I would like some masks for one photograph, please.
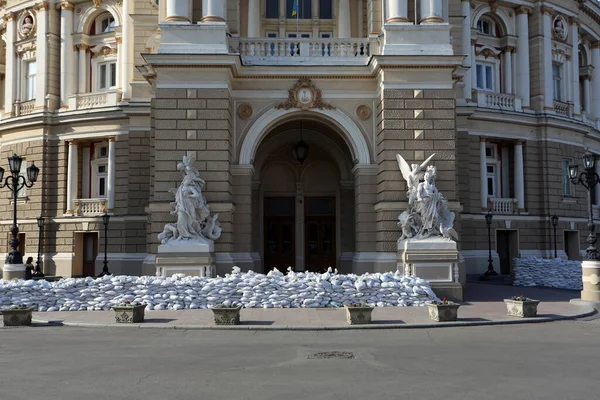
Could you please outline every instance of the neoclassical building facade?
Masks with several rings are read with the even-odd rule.
[[[600,155],[600,8],[594,1],[322,0],[294,0],[170,0],[0,1],[0,159],[16,152],[41,168],[39,183],[19,193],[17,205],[22,252],[35,258],[40,237],[45,273],[66,276],[90,276],[102,270],[104,239],[101,215],[110,213],[107,256],[111,273],[154,274],[159,232],[171,221],[171,192],[182,178],[176,164],[191,155],[205,183],[204,193],[212,211],[219,214],[223,234],[214,244],[217,270],[221,275],[234,265],[263,272],[275,267],[317,271],[332,266],[343,272],[389,271],[397,268],[398,214],[407,208],[406,188],[395,157],[399,153],[410,163],[421,163],[435,152],[436,182],[456,214],[461,258],[460,280],[487,270],[488,236],[485,213],[492,211],[491,240],[495,270],[509,275],[513,258],[521,256],[553,257],[554,230],[549,217],[557,215],[558,256],[574,259],[581,257],[587,233],[586,191],[566,178],[568,163],[579,162],[585,148]],[[7,246],[13,206],[8,190],[0,194],[0,242]],[[41,215],[46,222],[40,233],[35,219]],[[600,192],[591,198],[598,205]]]

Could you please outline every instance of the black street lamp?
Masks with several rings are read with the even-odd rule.
[[[32,275],[36,277],[42,277],[45,275],[42,273],[41,266],[41,249],[43,236],[44,218],[43,216],[39,216],[37,219],[37,225],[39,229],[38,244],[38,249],[37,260],[35,268]]]
[[[552,226],[553,224],[554,234],[554,257],[557,258],[557,226],[559,218],[555,213],[551,218]]]
[[[102,215],[102,219],[104,226],[104,254],[103,269],[99,277],[102,277],[107,275],[111,275],[111,274],[108,269],[107,252],[108,232],[108,228],[110,217],[111,216],[107,213],[106,213]]]
[[[19,244],[18,235],[19,231],[17,223],[17,200],[18,192],[24,187],[31,188],[37,180],[39,173],[39,169],[34,163],[26,169],[27,173],[27,178],[19,175],[21,167],[24,158],[14,154],[8,158],[10,173],[3,182],[5,170],[0,166],[0,188],[8,187],[11,191],[13,196],[13,223],[11,231],[12,237],[9,243],[12,249],[8,254],[6,258],[6,264],[23,264],[22,255],[18,249]]]
[[[594,169],[595,163],[595,158],[593,154],[588,151],[586,151],[583,157],[584,172],[578,173],[578,166],[574,164],[569,165],[569,176],[573,184],[581,184],[588,192],[588,228],[589,232],[587,242],[589,245],[586,251],[585,260],[599,260],[599,254],[597,249],[595,246],[596,240],[595,229],[595,225],[593,220],[593,216],[591,196],[592,191],[596,185],[600,182],[600,177],[596,174]]]
[[[497,272],[494,269],[492,258],[491,245],[491,225],[493,217],[493,215],[489,211],[485,216],[485,218],[488,230],[488,250],[489,254],[488,261],[488,270],[484,273],[484,277],[495,276],[497,276]]]

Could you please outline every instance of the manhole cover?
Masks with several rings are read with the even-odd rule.
[[[345,352],[333,351],[331,352],[319,352],[308,356],[308,359],[354,359],[355,355],[354,354],[350,352]]]

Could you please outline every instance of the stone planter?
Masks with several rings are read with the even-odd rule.
[[[520,301],[509,299],[505,299],[504,301],[507,307],[507,314],[510,316],[514,316],[523,318],[536,317],[537,315],[537,307],[540,301],[536,300],[524,301]]]
[[[351,306],[345,305],[346,313],[346,319],[348,323],[352,325],[357,324],[371,324],[371,315],[374,307],[360,306]]]
[[[139,323],[144,321],[144,314],[146,305],[138,305],[134,306],[114,306],[112,307],[115,312],[115,323]]]
[[[435,321],[439,322],[443,322],[456,321],[457,319],[458,308],[460,307],[460,304],[453,303],[449,304],[441,304],[427,303],[429,318]]]
[[[2,314],[4,323],[4,326],[30,326],[32,321],[32,314],[33,308],[29,308],[25,309],[10,309],[2,310]]]
[[[212,308],[214,316],[214,320],[216,325],[239,325],[240,321],[240,315],[241,305],[237,307],[224,307]]]

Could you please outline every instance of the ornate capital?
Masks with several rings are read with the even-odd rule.
[[[594,49],[600,49],[600,41],[595,42],[591,43],[591,48]]]
[[[508,45],[506,46],[502,49],[505,53],[511,53],[515,51],[515,47],[513,46]]]
[[[522,6],[518,6],[520,7],[515,8],[515,11],[516,15],[527,14],[529,15],[532,14],[533,10],[531,7]]]
[[[77,50],[82,50],[87,51],[89,48],[90,47],[86,44],[80,43],[74,45]]]
[[[581,25],[579,19],[572,17],[568,17],[568,21],[570,25],[574,25],[578,27],[582,26]]]
[[[554,11],[552,8],[543,5],[543,6],[540,7],[540,12],[545,15],[549,15],[552,16],[554,15]]]
[[[11,21],[15,21],[17,18],[17,14],[13,12],[8,12],[4,17],[4,18],[7,22]]]
[[[65,10],[72,11],[74,7],[73,4],[68,1],[63,1],[59,3],[61,10]]]
[[[50,7],[48,2],[46,1],[42,1],[42,2],[37,4],[34,6],[35,10],[40,11],[47,11],[49,8]]]
[[[102,0],[93,0],[93,1],[95,8],[99,8],[101,6],[102,2]]]

